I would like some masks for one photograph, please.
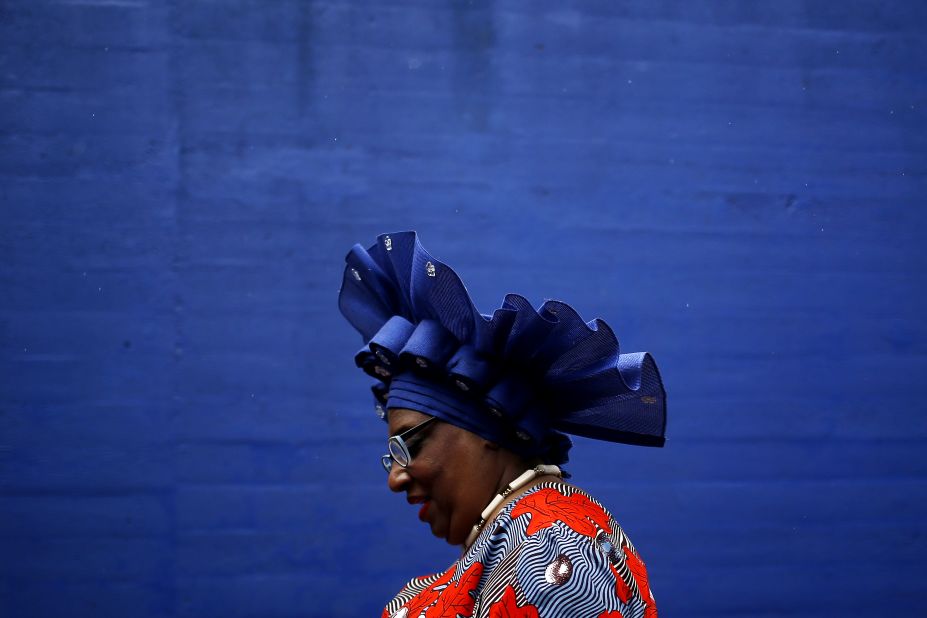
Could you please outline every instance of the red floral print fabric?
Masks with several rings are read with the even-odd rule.
[[[536,607],[530,604],[526,604],[518,607],[514,588],[510,585],[506,589],[501,599],[491,605],[488,616],[491,618],[540,618]]]
[[[535,492],[520,499],[511,513],[513,519],[525,514],[531,514],[531,521],[526,533],[529,537],[540,530],[548,527],[559,521],[565,523],[578,533],[593,538],[602,530],[610,533],[609,516],[602,508],[580,493],[567,496],[555,489],[551,488]]]
[[[638,555],[627,546],[623,548],[626,557],[627,564],[637,584],[641,598],[647,603],[647,609],[644,614],[645,618],[655,618],[657,615],[656,610],[656,606],[649,587],[648,576],[645,565]]]
[[[610,563],[609,566],[615,577],[616,583],[616,595],[622,603],[627,603],[631,596],[631,590],[629,585],[623,578],[615,566]]]
[[[411,618],[418,618],[424,608],[431,606],[438,598],[446,585],[452,578],[456,569],[456,565],[452,565],[438,580],[428,586],[418,594],[407,601],[403,605],[408,611],[407,615]]]
[[[475,591],[479,583],[483,570],[483,565],[477,561],[461,575],[460,579],[448,585],[439,595],[435,604],[428,608],[425,614],[425,618],[455,618],[459,616],[466,618],[472,616],[475,600]],[[409,616],[414,616],[410,611]]]

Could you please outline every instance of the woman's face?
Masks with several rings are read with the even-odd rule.
[[[419,518],[430,525],[432,533],[455,545],[462,544],[479,518],[481,512],[499,489],[505,470],[505,462],[498,448],[476,435],[447,423],[435,421],[408,439],[407,445],[412,456],[410,465],[405,469],[394,462],[387,482],[393,492],[405,492],[408,503],[419,505]],[[397,435],[427,420],[430,416],[408,409],[391,409],[389,413],[389,435]]]

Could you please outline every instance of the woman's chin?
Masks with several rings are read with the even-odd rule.
[[[462,544],[463,540],[457,540],[455,535],[451,533],[450,529],[445,522],[439,521],[428,521],[431,532],[435,537],[443,539],[448,543],[452,545],[458,545]]]
[[[449,530],[445,530],[440,534],[435,535],[445,539],[448,544],[455,546],[459,546],[463,544],[467,535]]]
[[[430,530],[432,534],[436,537],[440,538],[447,539],[447,531],[445,527],[441,525],[437,522],[429,522]]]

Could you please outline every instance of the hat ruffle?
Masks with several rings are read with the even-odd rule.
[[[663,446],[666,421],[665,392],[655,362],[649,353],[620,354],[617,336],[603,320],[584,321],[572,307],[560,301],[547,300],[536,310],[525,297],[509,293],[491,316],[479,313],[456,272],[423,249],[414,231],[380,235],[376,244],[367,249],[356,244],[348,254],[338,307],[367,343],[355,356],[355,363],[378,381],[373,390],[382,406],[393,376],[409,371],[452,387],[463,399],[480,401],[489,415],[510,428],[522,451],[536,452],[552,463],[565,461],[570,442],[562,432],[615,442],[652,446]]]

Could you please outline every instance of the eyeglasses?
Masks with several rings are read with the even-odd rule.
[[[411,462],[412,456],[406,441],[414,435],[419,432],[433,421],[437,420],[437,417],[432,417],[398,435],[390,437],[388,441],[388,453],[381,456],[381,463],[388,474],[391,470],[393,461],[404,468],[408,467]]]

